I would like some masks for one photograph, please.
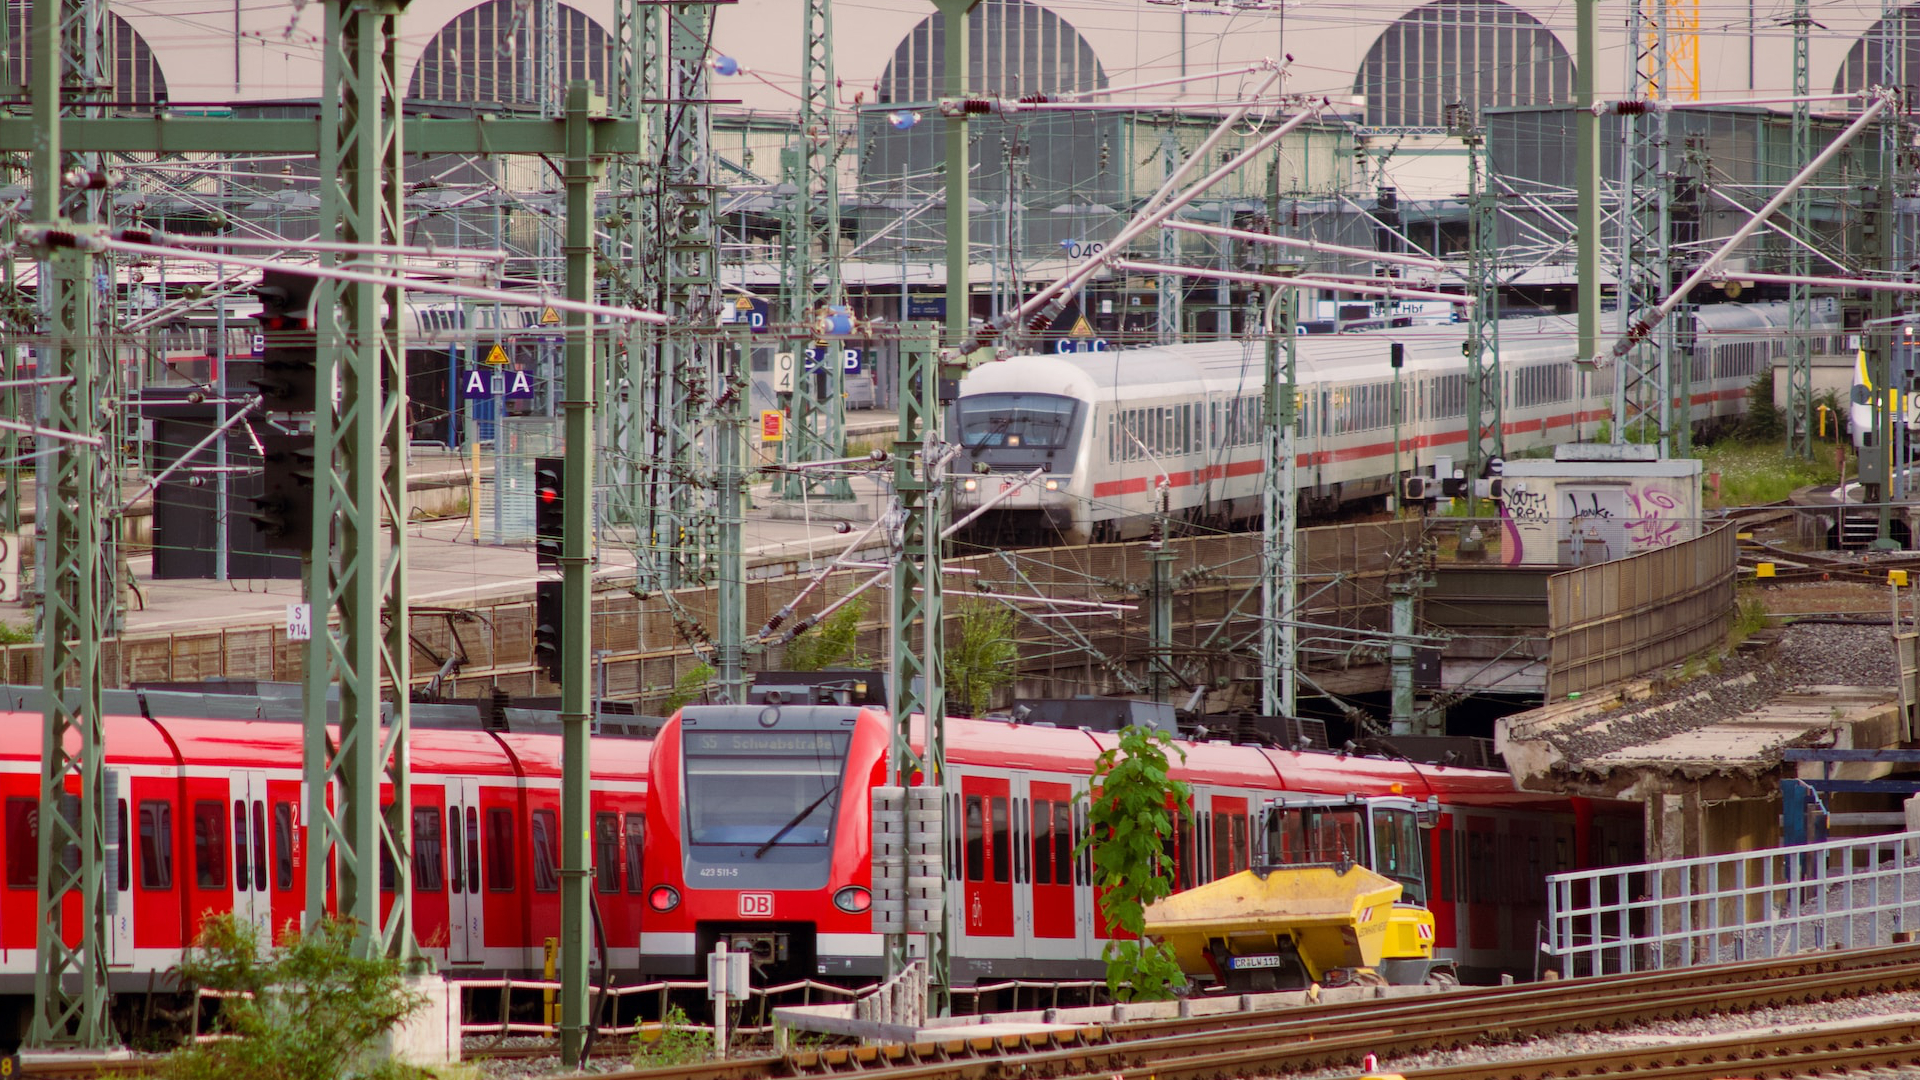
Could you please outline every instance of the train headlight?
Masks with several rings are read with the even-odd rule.
[[[962,483],[962,489],[967,492],[973,492],[978,490],[978,480],[969,476]]]
[[[677,890],[668,885],[663,884],[655,886],[649,893],[648,898],[649,906],[659,912],[668,912],[676,908],[680,902],[680,896]]]
[[[851,885],[839,889],[833,896],[833,904],[842,911],[853,914],[857,914],[867,911],[871,906],[871,896],[866,888]]]
[[[1060,487],[1060,481],[1055,478],[1050,478],[1045,481],[1044,488],[1048,491],[1058,491]]]

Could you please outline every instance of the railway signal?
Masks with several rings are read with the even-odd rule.
[[[561,557],[564,513],[563,459],[552,457],[535,458],[535,479],[534,490],[536,551],[537,565],[541,568],[557,568]]]
[[[254,293],[261,301],[263,310],[259,315],[261,347],[261,374],[251,382],[260,391],[263,408],[284,412],[313,412],[317,404],[317,362],[315,333],[305,317],[316,279],[267,270]]]
[[[542,580],[537,583],[534,626],[534,658],[549,680],[557,684],[561,683],[562,670],[563,582],[556,580]]]
[[[313,538],[315,482],[313,436],[263,433],[260,437],[263,454],[264,489],[262,495],[251,497],[256,510],[247,516],[259,527],[264,545],[270,550],[311,551]]]

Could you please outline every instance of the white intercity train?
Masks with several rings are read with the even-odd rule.
[[[1146,536],[1162,510],[1177,521],[1220,527],[1259,517],[1263,482],[1262,421],[1265,342],[1249,340],[1146,347],[1103,352],[1016,356],[976,368],[962,380],[949,429],[964,450],[955,467],[954,515],[960,517],[1007,489],[1017,487],[972,525],[974,536],[1056,543],[1100,542]],[[1398,477],[1429,471],[1439,457],[1466,458],[1468,395],[1464,325],[1454,324],[1296,338],[1296,481],[1303,513],[1327,513],[1399,491]],[[1570,315],[1503,320],[1499,329],[1501,413],[1507,452],[1595,438],[1611,415],[1616,376],[1576,369],[1576,323]],[[1789,350],[1790,319],[1785,303],[1725,304],[1696,308],[1690,369],[1692,423],[1700,426],[1744,414],[1753,379]],[[1829,302],[1814,312],[1815,353],[1838,349],[1838,313]],[[1404,349],[1400,371],[1389,365],[1394,343]]]

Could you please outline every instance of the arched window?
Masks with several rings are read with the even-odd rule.
[[[105,99],[122,106],[144,106],[167,98],[166,80],[149,44],[124,18],[108,12],[105,37],[108,53],[103,72],[109,83]],[[13,46],[6,56],[7,78],[25,94],[30,71],[32,4],[26,0],[11,0],[8,4],[8,34]]]
[[[542,46],[549,41],[544,4],[517,4],[507,0],[493,0],[462,13],[435,36],[417,62],[405,96],[410,100],[489,103],[524,106],[539,105],[541,85],[551,84],[556,102],[562,101],[566,84],[577,79],[588,79],[598,93],[605,94],[612,64],[612,36],[583,12],[563,4],[557,6],[560,32],[554,42],[557,71],[548,72]]]
[[[1499,0],[1435,0],[1404,15],[1384,31],[1366,55],[1354,91],[1365,98],[1368,125],[1445,127],[1450,105],[1460,104],[1475,114],[1486,107],[1562,103],[1572,100],[1573,61],[1550,30],[1530,15]]]
[[[1119,119],[1111,115],[1053,112],[977,118],[970,124],[974,245],[1005,253],[1015,247],[1045,254],[1067,238],[1088,236],[1111,225],[1112,203],[1118,203],[1125,142]],[[883,115],[867,114],[859,191],[851,194],[865,232],[887,227],[897,242],[915,251],[942,242],[943,216],[934,206],[944,187],[936,171],[945,159],[944,122],[927,104],[945,94],[944,17],[936,13],[920,21],[900,42],[876,87],[877,102],[920,103],[920,121],[902,129]],[[984,0],[969,16],[969,93],[1013,97],[1089,90],[1107,86],[1107,76],[1092,47],[1068,21],[1028,0]]]
[[[1875,85],[1889,85],[1909,89],[1909,102],[1916,78],[1920,78],[1920,4],[1903,8],[1890,19],[1876,21],[1872,28],[1853,43],[1833,85],[1834,93],[1855,93]],[[1856,101],[1849,107],[1858,112],[1862,103]]]

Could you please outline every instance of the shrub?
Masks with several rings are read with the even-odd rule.
[[[979,717],[993,707],[995,694],[1018,678],[1018,644],[1013,639],[1016,615],[1011,608],[992,602],[975,601],[961,604],[957,640],[949,643],[946,655],[946,676],[951,695],[948,700],[965,710],[965,715]]]
[[[869,661],[856,653],[859,629],[867,610],[865,597],[858,597],[838,608],[815,628],[788,643],[786,651],[786,666],[791,671],[817,671],[845,665],[861,666]]]
[[[380,1057],[377,1042],[424,1002],[406,989],[400,961],[387,958],[366,959],[355,955],[356,926],[328,918],[302,933],[290,929],[279,947],[264,947],[252,923],[224,914],[209,918],[178,968],[184,982],[241,996],[224,998],[219,1024],[234,1037],[183,1048],[169,1058],[161,1072],[171,1080],[402,1080],[430,1075],[423,1070]]]

